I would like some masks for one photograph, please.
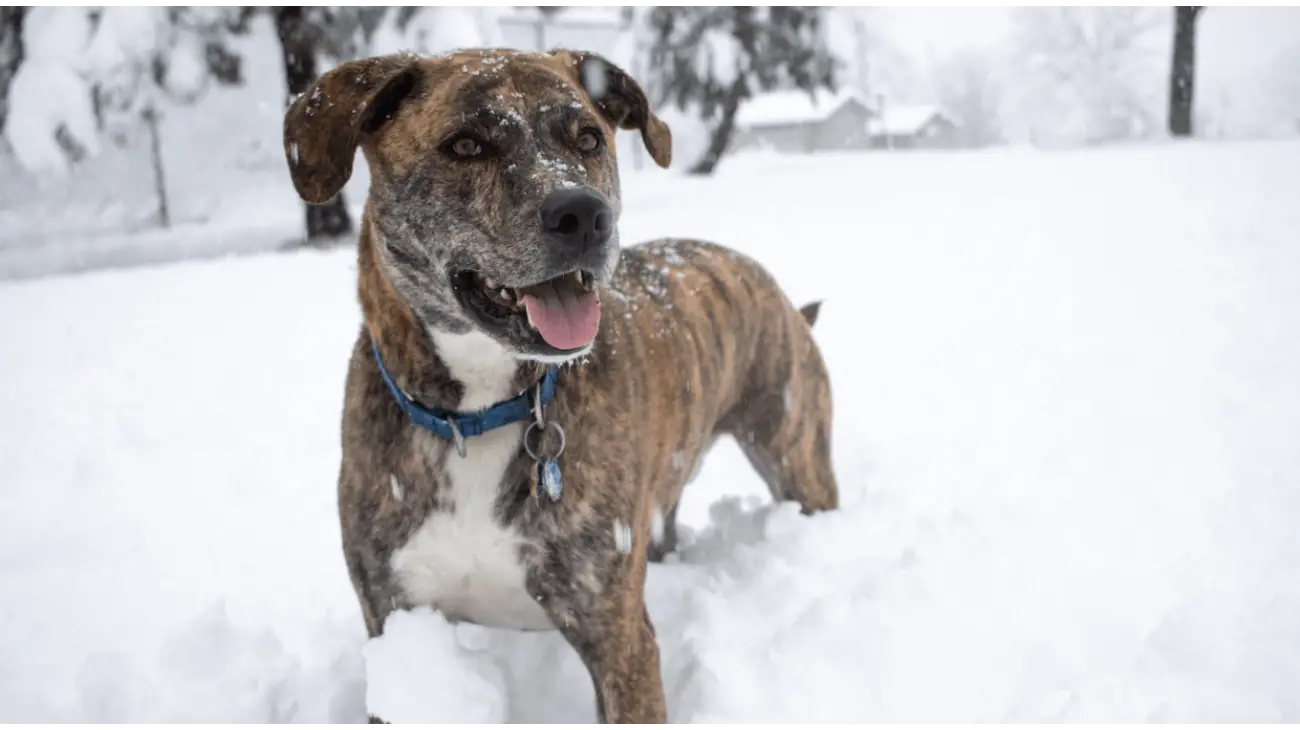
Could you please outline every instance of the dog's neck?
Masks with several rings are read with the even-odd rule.
[[[512,353],[482,333],[456,334],[425,328],[385,274],[378,249],[380,244],[367,210],[363,219],[358,246],[358,294],[366,327],[383,357],[385,367],[400,389],[428,408],[462,411],[476,411],[512,397],[538,383],[546,370],[544,364],[516,359]]]

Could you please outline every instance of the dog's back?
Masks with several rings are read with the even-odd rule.
[[[810,329],[818,314],[819,302],[795,309],[771,274],[752,258],[724,246],[695,240],[663,239],[623,248],[615,279],[604,293],[601,339],[592,355],[592,378],[628,377],[625,406],[641,412],[644,418],[629,414],[644,430],[634,437],[647,440],[653,456],[645,466],[662,472],[647,480],[655,486],[659,503],[669,510],[717,435],[732,435],[773,491],[774,498],[798,500],[807,511],[836,508],[837,494],[829,456],[831,401],[828,375]],[[610,392],[610,388],[578,388],[576,392]]]

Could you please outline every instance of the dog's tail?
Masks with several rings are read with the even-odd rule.
[[[818,300],[805,305],[799,310],[802,315],[808,324],[810,328],[814,325],[818,317],[822,301]]]

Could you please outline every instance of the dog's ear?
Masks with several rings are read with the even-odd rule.
[[[652,112],[647,96],[639,84],[620,68],[599,55],[587,52],[562,50],[553,53],[567,60],[572,66],[582,87],[600,111],[616,128],[640,130],[643,142],[650,155],[660,167],[666,168],[671,164],[672,140],[670,128]]]
[[[404,100],[416,89],[417,56],[403,53],[346,62],[327,72],[289,106],[284,119],[284,148],[294,186],[303,200],[313,204],[323,204],[338,194],[350,177],[357,147],[391,120]]]

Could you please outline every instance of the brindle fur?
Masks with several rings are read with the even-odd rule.
[[[444,463],[457,457],[453,445],[409,423],[385,388],[371,350],[372,337],[399,386],[429,407],[455,408],[464,391],[437,352],[429,331],[464,333],[478,326],[454,298],[445,272],[451,267],[474,266],[512,287],[542,280],[565,270],[539,236],[538,207],[547,192],[577,182],[600,192],[618,211],[619,187],[612,140],[614,127],[639,129],[652,158],[667,167],[672,144],[667,127],[652,114],[642,90],[620,70],[591,55],[562,51],[545,54],[490,50],[430,58],[396,55],[343,64],[290,107],[285,122],[286,151],[296,188],[309,203],[327,201],[346,183],[357,146],[365,152],[373,176],[358,249],[358,290],[365,322],[353,349],[346,386],[339,505],[345,558],[370,636],[378,636],[390,611],[408,605],[388,568],[391,557],[434,510],[452,510]],[[480,485],[497,493],[496,517],[521,533],[527,589],[588,667],[596,691],[598,719],[613,722],[666,721],[657,643],[643,597],[647,560],[672,546],[650,544],[656,509],[671,523],[683,488],[717,436],[732,434],[778,500],[797,500],[806,513],[838,506],[830,455],[831,401],[827,373],[810,331],[817,305],[796,311],[764,268],[732,250],[699,241],[662,240],[620,250],[616,241],[584,262],[597,271],[602,310],[599,334],[589,355],[562,367],[558,391],[545,416],[567,431],[567,447],[560,459],[565,488],[559,503],[530,497],[529,461],[521,444],[500,483]],[[499,159],[478,165],[447,161],[438,145],[466,124],[490,135],[510,135]],[[598,157],[587,157],[559,142],[581,124],[600,125],[610,143]],[[519,355],[549,354],[530,332],[489,332]],[[546,366],[521,358],[515,374],[516,392],[536,384]],[[604,95],[594,100],[585,92],[585,64],[605,73]],[[616,547],[615,522],[632,527],[631,552]],[[394,476],[405,488],[400,496],[389,487]]]

